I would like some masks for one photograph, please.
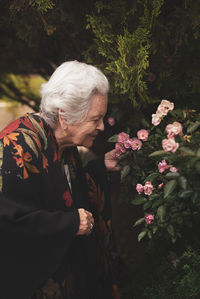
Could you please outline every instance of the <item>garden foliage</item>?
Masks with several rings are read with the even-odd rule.
[[[200,209],[200,188],[199,184],[200,176],[200,114],[194,110],[182,110],[174,109],[174,104],[166,100],[162,100],[155,114],[152,115],[152,125],[148,130],[142,129],[137,132],[137,136],[123,132],[110,138],[110,141],[116,142],[117,155],[119,158],[119,163],[123,168],[121,172],[121,192],[120,196],[122,201],[130,201],[135,205],[142,205],[144,216],[139,219],[135,222],[134,226],[140,225],[142,228],[138,238],[139,242],[143,237],[147,236],[151,239],[154,235],[169,239],[174,242],[180,237],[186,226],[192,228],[195,219],[199,217]]]
[[[58,65],[65,61],[72,60],[84,61],[83,54],[91,42],[91,33],[85,29],[86,25],[85,14],[90,12],[93,6],[91,0],[84,0],[84,6],[82,0],[75,0],[62,1],[52,0],[1,0],[0,21],[1,44],[0,51],[0,98],[5,96],[12,101],[14,96],[16,101],[24,104],[23,97],[27,98],[30,105],[33,109],[37,111],[39,106],[38,97],[34,97],[21,88],[21,84],[17,84],[16,80],[12,80],[12,75],[20,75],[25,84],[26,82],[25,76],[34,75],[38,75],[47,80]]]
[[[200,294],[199,288],[200,280],[200,254],[199,249],[195,249],[190,246],[185,249],[180,255],[171,250],[168,252],[162,248],[159,244],[155,244],[152,249],[150,246],[148,249],[148,256],[144,257],[145,263],[140,274],[138,271],[136,276],[133,272],[133,278],[122,292],[122,298],[125,299],[135,298],[146,299],[166,299],[170,298],[175,299],[198,299]]]
[[[0,25],[1,38],[0,59],[1,66],[0,79],[7,83],[3,76],[10,74],[25,74],[36,73],[47,79],[56,67],[64,61],[76,59],[96,65],[102,69],[107,75],[111,84],[110,100],[115,104],[115,108],[128,112],[128,101],[138,111],[151,108],[152,104],[163,98],[175,99],[179,107],[197,107],[200,93],[199,81],[200,73],[199,60],[200,42],[200,2],[193,0],[135,0],[106,0],[96,1],[84,0],[84,6],[81,0],[58,1],[54,0],[2,0],[0,16],[1,20]],[[4,93],[0,85],[0,95]]]
[[[93,31],[95,44],[89,47],[87,60],[93,63],[95,56],[95,63],[99,65],[106,73],[111,81],[111,90],[113,101],[119,105],[130,99],[134,107],[138,109],[143,108],[150,103],[158,102],[160,98],[167,98],[176,99],[176,103],[181,107],[195,106],[199,98],[200,89],[199,85],[200,69],[199,65],[200,37],[200,2],[193,0],[180,1],[176,0],[132,1],[113,0],[111,1],[98,1],[96,4],[96,14],[93,13],[87,16],[88,23],[88,27]]]

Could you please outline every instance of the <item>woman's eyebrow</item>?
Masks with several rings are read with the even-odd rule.
[[[94,115],[93,114],[92,118],[99,118],[104,116],[101,112],[100,114]]]

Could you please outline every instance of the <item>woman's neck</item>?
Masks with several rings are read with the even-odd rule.
[[[52,128],[56,141],[58,145],[59,152],[63,152],[65,148],[74,146],[75,145],[71,143],[67,135],[64,134],[64,130],[62,129],[60,125],[55,126],[57,127]]]

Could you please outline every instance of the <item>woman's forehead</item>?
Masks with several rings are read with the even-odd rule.
[[[92,99],[90,107],[87,115],[88,117],[93,116],[91,117],[100,116],[104,116],[107,110],[107,103],[108,99],[106,95],[96,94],[98,95],[94,95],[93,99]]]

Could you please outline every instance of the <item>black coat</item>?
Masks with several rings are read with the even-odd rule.
[[[0,201],[0,299],[7,299],[52,298],[88,299],[97,298],[111,298],[112,288],[114,281],[114,273],[115,255],[113,249],[113,244],[111,224],[111,210],[106,173],[103,161],[97,160],[89,163],[86,169],[82,167],[76,147],[65,150],[63,157],[58,157],[58,148],[53,132],[43,119],[33,114],[27,114],[12,123],[0,133],[0,186],[1,190]],[[85,208],[93,213],[95,220],[94,230],[90,236],[76,236],[79,226],[79,219],[78,208]],[[66,162],[69,166],[72,184],[72,194],[62,165]]]

